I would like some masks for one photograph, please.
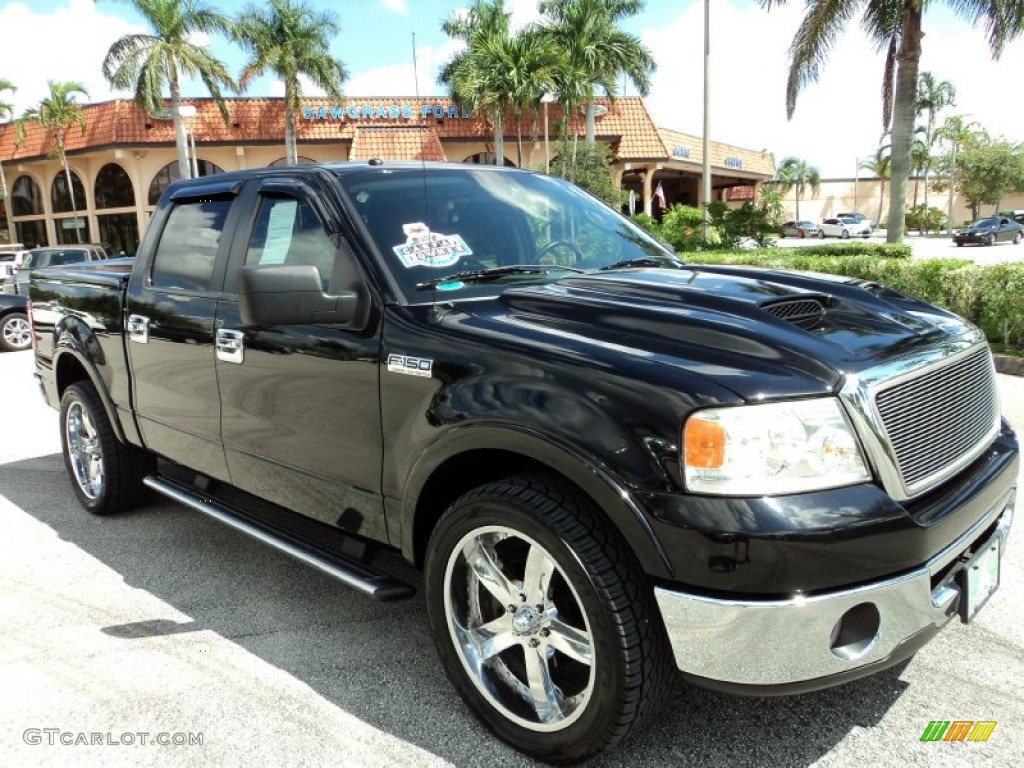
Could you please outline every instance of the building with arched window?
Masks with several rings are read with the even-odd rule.
[[[82,242],[109,242],[117,251],[133,252],[163,190],[180,176],[170,113],[148,114],[130,100],[116,100],[82,106],[86,130],[72,129],[67,138],[68,173],[50,154],[52,140],[40,125],[27,125],[21,140],[10,124],[0,125],[0,156],[9,186],[9,200],[0,201],[0,243],[7,237],[30,246]],[[296,126],[301,162],[329,162],[372,159],[495,163],[493,130],[482,120],[444,98],[366,98],[337,103],[311,100],[303,104]],[[614,181],[630,191],[638,209],[656,214],[662,191],[666,203],[700,204],[702,160],[700,139],[656,127],[639,97],[600,102],[596,136],[612,152]],[[185,121],[196,151],[191,164],[198,176],[283,163],[284,99],[229,98],[227,122],[211,99],[186,99],[196,114]],[[555,134],[583,132],[581,114],[565,119],[559,106],[551,104],[547,113],[505,120],[504,165],[514,165],[522,147],[522,166],[542,171],[553,156]],[[714,143],[711,155],[713,199],[729,201],[753,199],[755,186],[774,175],[774,162],[770,154]]]

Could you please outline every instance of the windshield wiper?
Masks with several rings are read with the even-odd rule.
[[[510,275],[536,275],[547,274],[554,271],[566,271],[584,274],[585,270],[574,267],[551,265],[510,265],[499,267],[464,271],[430,279],[416,284],[417,289],[432,288],[442,283],[455,281],[476,282],[483,282],[496,279]]]
[[[618,269],[647,267],[656,268],[681,268],[682,264],[678,262],[672,262],[671,260],[654,257],[642,257],[624,260],[599,268],[594,271],[609,271]]]

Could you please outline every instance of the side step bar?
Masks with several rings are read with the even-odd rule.
[[[149,475],[144,480],[144,484],[159,493],[251,536],[299,560],[380,601],[390,601],[413,597],[415,588],[366,563],[340,553],[318,550],[314,544],[289,535],[247,515],[244,510],[204,495],[188,485],[163,477]]]

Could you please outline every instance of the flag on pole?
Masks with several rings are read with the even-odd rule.
[[[664,191],[661,182],[659,182],[656,188],[655,192],[655,196],[657,199],[659,204],[659,208],[663,210],[667,209],[667,205]]]

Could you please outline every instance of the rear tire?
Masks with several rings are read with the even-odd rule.
[[[14,312],[5,316],[0,322],[0,349],[7,351],[22,351],[31,348],[31,331],[27,315],[19,312]]]
[[[60,418],[63,457],[75,494],[85,510],[98,515],[105,515],[129,510],[145,503],[150,498],[149,490],[143,484],[143,478],[155,470],[155,462],[152,454],[122,443],[117,439],[95,387],[89,381],[80,381],[68,386],[61,399]]]
[[[575,489],[548,475],[530,474],[493,482],[467,493],[448,508],[431,536],[426,555],[425,588],[432,637],[449,679],[485,726],[516,749],[553,763],[577,762],[619,743],[657,711],[677,678],[672,655],[649,582],[630,551]]]

